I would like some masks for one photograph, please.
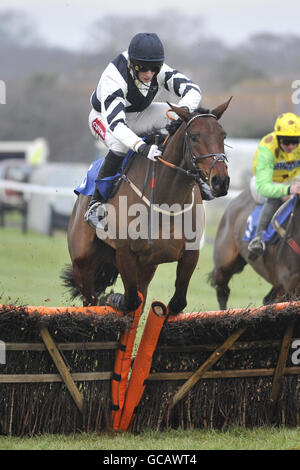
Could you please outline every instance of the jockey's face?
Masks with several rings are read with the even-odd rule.
[[[163,64],[159,62],[141,62],[139,63],[134,63],[132,64],[135,72],[139,81],[146,83],[150,83],[154,76],[154,75],[159,73],[161,68]]]
[[[298,145],[299,144],[291,144],[287,145],[281,144],[281,146],[284,152],[288,154],[294,151]]]
[[[155,74],[155,72],[149,70],[145,72],[139,71],[138,74],[138,79],[143,82],[146,83],[152,82],[151,81],[152,79]]]
[[[288,154],[294,151],[297,147],[299,143],[299,138],[293,137],[294,138],[283,137],[279,139],[280,146],[284,152]]]

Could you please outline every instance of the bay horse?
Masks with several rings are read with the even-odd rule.
[[[285,230],[286,236],[282,237],[274,244],[266,243],[266,252],[255,260],[248,259],[248,242],[243,240],[245,230],[248,217],[256,205],[249,189],[246,189],[230,202],[223,214],[219,224],[214,244],[214,267],[209,276],[211,284],[216,290],[217,299],[221,310],[226,310],[230,292],[229,283],[233,275],[242,271],[247,263],[272,286],[270,290],[263,299],[264,304],[291,299],[300,294],[300,249],[298,245],[300,241],[300,205],[298,201]],[[294,242],[288,245],[286,235]]]
[[[117,192],[109,199],[107,220],[115,216],[116,230],[115,235],[102,239],[84,220],[90,197],[79,194],[70,219],[67,233],[68,245],[72,266],[63,275],[65,285],[71,287],[73,299],[80,294],[84,306],[97,305],[99,295],[105,292],[106,288],[113,285],[120,273],[124,288],[124,294],[111,294],[106,297],[105,303],[125,312],[136,310],[141,301],[138,292],[142,294],[145,305],[148,286],[159,264],[169,262],[177,262],[177,269],[174,294],[168,305],[170,314],[178,314],[187,304],[186,296],[189,283],[198,261],[200,240],[197,249],[186,249],[187,237],[183,233],[178,239],[174,236],[176,214],[170,214],[170,236],[167,240],[162,237],[163,225],[159,220],[159,236],[151,238],[136,238],[118,235],[125,225],[127,229],[134,219],[119,208],[125,196],[128,209],[138,204],[147,210],[151,199],[153,179],[148,167],[149,159],[145,159],[135,154]],[[155,199],[151,202],[156,206],[162,204],[171,207],[176,204],[186,208],[192,216],[193,230],[204,231],[204,220],[197,221],[200,227],[196,227],[197,206],[203,209],[201,194],[195,179],[200,177],[208,183],[214,196],[219,197],[227,194],[229,182],[224,145],[225,132],[218,121],[229,105],[231,99],[211,111],[201,108],[192,113],[182,108],[169,105],[182,121],[180,126],[164,145],[162,156],[155,165],[157,169],[155,180]]]

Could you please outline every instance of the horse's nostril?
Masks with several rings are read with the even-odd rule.
[[[211,180],[211,186],[212,190],[216,197],[223,196],[227,194],[229,186],[230,179],[227,175],[225,178],[220,178],[220,176],[216,175],[214,175]]]

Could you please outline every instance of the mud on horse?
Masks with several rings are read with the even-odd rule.
[[[115,225],[114,236],[109,236],[104,240],[99,238],[93,229],[84,221],[84,216],[90,198],[80,194],[75,204],[69,224],[67,238],[72,267],[64,273],[65,284],[73,288],[73,297],[81,295],[84,305],[97,305],[98,296],[114,283],[119,273],[124,287],[124,294],[110,294],[105,298],[105,303],[125,312],[135,310],[141,301],[138,292],[142,294],[145,303],[149,284],[159,264],[169,262],[177,262],[177,268],[174,294],[168,305],[171,314],[177,314],[185,308],[187,291],[191,277],[196,267],[199,255],[200,236],[196,249],[190,250],[186,248],[190,241],[185,234],[183,216],[181,220],[181,235],[179,239],[174,237],[177,214],[170,213],[170,236],[167,240],[163,238],[162,214],[159,215],[159,222],[156,236],[151,240],[143,238],[132,239],[128,229],[134,217],[121,211],[121,198],[126,197],[127,207],[132,208],[134,204],[142,204],[148,212],[151,196],[151,176],[146,180],[145,175],[152,173],[147,168],[150,161],[135,155],[126,174],[122,176],[122,182],[117,193],[109,199],[107,219],[109,225],[111,216]],[[227,195],[229,179],[224,151],[224,143],[225,133],[218,121],[229,105],[230,100],[211,111],[200,108],[192,113],[172,105],[173,110],[181,118],[182,123],[174,135],[170,136],[157,163],[154,204],[159,207],[163,204],[171,207],[175,204],[189,212],[191,216],[193,233],[202,234],[204,229],[204,213],[201,196],[196,180],[200,177],[209,184],[212,194],[216,197]],[[196,218],[198,208],[202,215],[200,223]],[[127,237],[118,236],[125,229]]]

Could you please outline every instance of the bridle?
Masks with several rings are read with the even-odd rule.
[[[190,141],[191,137],[188,131],[191,124],[197,119],[201,117],[213,117],[214,119],[218,119],[214,114],[208,113],[203,114],[198,114],[192,117],[187,123],[185,127],[184,149],[183,152],[184,156],[187,166],[191,166],[194,170],[184,169],[165,160],[158,156],[159,161],[175,169],[184,173],[188,176],[197,179],[200,177],[205,183],[209,181],[211,172],[217,162],[224,162],[227,168],[227,156],[223,153],[213,153],[197,156],[194,155],[192,150]],[[197,164],[199,161],[213,157],[213,160],[211,164],[207,176],[202,169],[198,168]],[[189,158],[186,157],[187,154]],[[186,148],[188,151],[187,153]]]
[[[187,123],[185,127],[184,150],[183,148],[184,160],[186,161],[186,154],[189,154],[190,160],[186,162],[189,167],[189,162],[193,168],[193,170],[185,169],[163,159],[164,158],[158,157],[153,163],[153,170],[151,188],[151,200],[149,200],[145,197],[144,192],[149,174],[149,167],[150,159],[148,162],[148,168],[145,177],[143,189],[141,190],[135,186],[133,182],[123,173],[121,177],[134,191],[151,209],[150,214],[154,205],[154,196],[156,165],[158,161],[193,178],[197,181],[200,177],[205,182],[209,181],[211,172],[214,166],[218,162],[222,162],[226,164],[227,159],[225,153],[214,153],[202,155],[197,157],[193,154],[190,142],[190,136],[188,130],[191,124],[197,119],[201,117],[212,117],[216,119],[218,118],[214,115],[209,113],[199,114],[192,117]],[[210,166],[208,175],[205,175],[202,170],[197,167],[197,161],[212,157],[215,158]],[[160,209],[158,211],[162,213],[166,213],[171,216],[175,216],[191,210],[194,204],[194,192],[192,192],[192,202],[188,206],[188,207],[176,213],[167,211],[167,212]],[[149,223],[149,242],[152,243],[151,233],[151,217]],[[189,152],[185,152],[187,148]]]
[[[184,150],[184,154],[186,154],[186,147],[188,150],[191,164],[194,170],[201,179],[206,182],[209,181],[210,174],[213,168],[217,162],[224,162],[227,168],[226,162],[228,157],[223,153],[213,153],[197,156],[194,155],[192,150],[190,141],[191,137],[188,131],[191,124],[197,119],[201,117],[213,117],[214,119],[218,119],[214,114],[208,113],[203,114],[198,114],[191,118],[186,125],[185,130]],[[209,169],[208,175],[205,175],[201,169],[197,167],[197,163],[203,160],[212,157],[214,157]]]

